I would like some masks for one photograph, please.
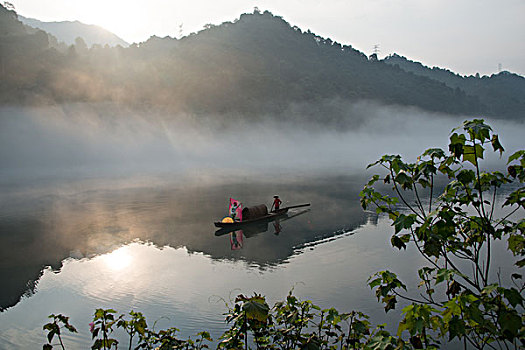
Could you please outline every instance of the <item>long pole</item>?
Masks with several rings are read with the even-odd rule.
[[[308,204],[302,204],[286,207],[280,209],[289,209],[303,207],[310,206],[310,203],[306,203]]]

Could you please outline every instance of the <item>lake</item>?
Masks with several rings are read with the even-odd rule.
[[[385,123],[377,123],[387,111],[369,120],[363,128],[343,132],[258,126],[244,133],[226,130],[219,135],[209,130],[191,131],[161,122],[154,125],[142,118],[100,120],[90,115],[36,110],[28,112],[2,108],[0,112],[0,197],[0,280],[0,349],[39,348],[47,341],[42,327],[51,313],[67,315],[80,334],[64,337],[68,348],[89,348],[91,341],[88,325],[96,308],[113,308],[124,315],[132,310],[144,312],[151,327],[156,321],[156,329],[177,326],[185,337],[207,329],[215,340],[227,327],[223,315],[237,294],[263,293],[270,305],[285,298],[289,291],[324,308],[334,307],[341,311],[359,310],[371,316],[373,324],[388,322],[390,331],[395,331],[402,304],[386,315],[366,283],[369,276],[380,270],[391,269],[410,287],[409,294],[417,294],[417,268],[424,262],[413,248],[399,252],[390,246],[391,227],[387,219],[362,211],[357,195],[369,177],[361,170],[384,153],[400,153],[410,158],[429,147],[444,147],[450,130],[459,124],[458,119],[437,119],[432,115],[423,120],[412,110],[409,118],[398,116]],[[285,206],[311,202],[311,207],[294,209],[281,219],[234,233],[216,232],[213,222],[226,216],[230,196],[248,206],[262,204],[270,205],[274,194],[281,196]],[[509,152],[522,147],[523,126],[500,122],[500,126],[511,136],[504,145]]]
[[[361,210],[357,195],[363,183],[363,177],[349,176],[298,177],[281,175],[278,183],[270,177],[237,179],[230,177],[215,179],[193,176],[175,181],[160,177],[73,181],[19,188],[11,186],[1,205],[0,232],[2,290],[0,300],[3,311],[0,315],[0,347],[5,348],[36,348],[46,342],[42,327],[50,313],[62,313],[71,317],[71,321],[79,330],[79,334],[66,340],[74,348],[87,348],[90,343],[88,324],[95,308],[113,308],[122,314],[133,310],[145,312],[150,324],[159,319],[158,326],[177,326],[186,336],[208,329],[216,339],[225,328],[223,313],[227,310],[224,303],[239,294],[263,293],[271,304],[284,298],[292,288],[297,295],[323,307],[335,307],[343,311],[360,309],[382,322],[385,314],[366,284],[368,276],[391,265],[402,270],[417,262],[417,255],[394,252],[389,245],[390,226],[386,221]],[[272,222],[236,235],[243,247],[234,248],[232,234],[217,235],[213,222],[226,216],[228,197],[239,198],[245,205],[270,204],[273,194],[279,194],[285,205],[311,202],[311,207],[292,210],[277,223]],[[393,312],[387,319],[395,319]]]

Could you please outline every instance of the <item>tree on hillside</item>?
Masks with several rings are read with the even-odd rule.
[[[6,9],[11,11],[15,11],[15,6],[10,2],[5,1],[4,0],[3,5]]]

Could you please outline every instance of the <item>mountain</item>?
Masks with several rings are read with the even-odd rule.
[[[67,102],[113,102],[135,108],[154,108],[166,110],[171,115],[183,113],[209,118],[253,120],[274,119],[294,119],[298,122],[328,124],[337,127],[347,127],[353,119],[367,117],[350,112],[348,105],[359,100],[376,101],[381,104],[411,106],[431,111],[451,114],[485,116],[523,120],[525,116],[525,78],[514,74],[502,73],[488,77],[462,77],[440,70],[432,70],[399,60],[395,65],[393,59],[379,60],[374,56],[368,57],[351,46],[341,44],[291,25],[282,18],[267,11],[263,13],[257,11],[217,26],[210,25],[201,31],[180,39],[151,37],[148,41],[123,48],[87,47],[78,43],[63,51],[51,48],[48,39],[19,33],[15,41],[9,31],[0,36],[0,44],[7,48],[1,52],[3,78],[0,82],[0,103],[9,104],[62,103]],[[9,21],[15,27],[11,13]]]
[[[82,37],[88,47],[90,47],[95,44],[103,46],[105,45],[114,46],[120,45],[124,47],[130,46],[128,43],[116,35],[98,26],[85,24],[78,21],[45,22],[40,21],[36,19],[28,18],[19,15],[18,18],[22,23],[34,28],[40,29],[56,37],[58,40],[70,45],[74,44],[77,37]]]
[[[394,54],[387,57],[383,60],[386,63],[400,68],[405,71],[419,76],[423,76],[443,83],[449,87],[463,91],[468,94],[474,96],[479,96],[482,101],[485,101],[488,106],[492,106],[491,114],[505,114],[509,111],[518,112],[522,109],[525,97],[525,85],[521,76],[507,71],[503,71],[490,77],[484,76],[480,78],[479,75],[473,76],[462,76],[445,69],[437,67],[430,68],[399,55]]]

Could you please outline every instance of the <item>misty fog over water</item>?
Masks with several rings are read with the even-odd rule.
[[[225,174],[327,172],[357,173],[383,154],[399,154],[412,160],[424,150],[431,147],[446,147],[450,131],[467,118],[446,116],[403,107],[381,106],[371,102],[349,103],[334,101],[338,109],[345,108],[348,112],[347,120],[331,121],[327,114],[327,123],[302,122],[302,115],[310,108],[303,106],[290,106],[290,116],[263,116],[252,122],[243,121],[239,118],[221,115],[213,116],[172,115],[153,112],[127,110],[111,104],[105,105],[79,104],[33,108],[0,107],[0,159],[2,180],[61,176],[103,176],[164,173],[179,174],[195,171],[203,173]],[[498,133],[509,155],[521,146],[525,128],[523,124],[489,119],[490,126]],[[495,157],[488,156],[489,161],[495,161]]]
[[[84,330],[95,307],[116,307],[122,314],[134,308],[155,319],[168,317],[188,335],[207,328],[216,336],[223,330],[223,304],[209,302],[211,295],[226,298],[239,289],[244,293],[263,292],[273,303],[293,288],[300,296],[343,311],[362,309],[378,321],[394,321],[400,310],[386,316],[365,282],[370,274],[390,267],[405,275],[408,284],[416,281],[410,269],[422,262],[410,249],[406,255],[393,251],[389,243],[390,223],[362,210],[357,196],[371,172],[364,169],[383,154],[400,154],[412,161],[428,147],[446,147],[450,131],[468,117],[452,117],[404,107],[381,106],[370,102],[349,103],[334,99],[332,108],[346,111],[348,119],[328,118],[326,123],[302,122],[303,113],[317,112],[316,106],[290,106],[288,116],[257,116],[248,122],[237,116],[170,115],[157,111],[133,111],[114,105],[77,104],[32,108],[0,107],[0,253],[5,259],[0,266],[3,291],[0,295],[0,324],[0,347],[16,348],[17,339],[24,333],[24,344],[33,348],[45,339],[41,329],[48,314],[61,312],[72,316],[72,322],[84,331],[70,342],[86,348],[91,341]],[[269,204],[273,195],[278,193],[287,205],[312,202],[311,210],[295,211],[281,221],[244,231],[242,249],[234,249],[231,234],[216,233],[212,223],[226,215],[228,197],[238,198],[246,205]],[[488,119],[507,151],[503,160],[487,149],[486,166],[503,167],[509,154],[523,146],[524,124]]]

